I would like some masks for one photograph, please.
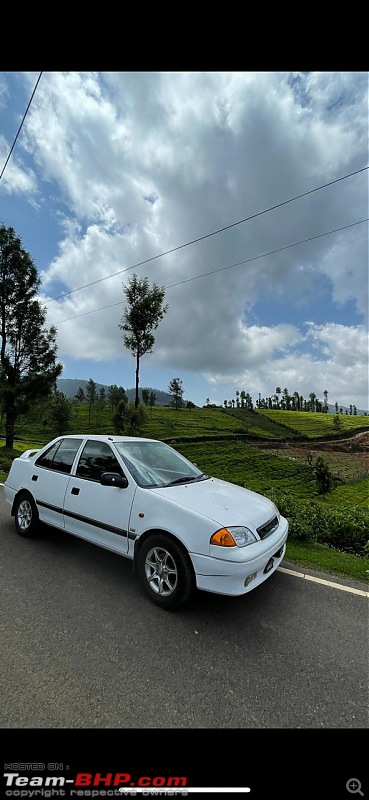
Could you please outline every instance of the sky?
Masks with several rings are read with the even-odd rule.
[[[134,387],[135,360],[124,344],[119,326],[126,304],[124,286],[134,274],[164,288],[168,311],[155,332],[154,351],[141,357],[140,384],[166,391],[173,377],[182,379],[185,397],[200,405],[234,399],[236,390],[249,392],[254,399],[273,395],[277,386],[322,399],[326,389],[329,403],[368,410],[368,72],[143,72],[42,72],[0,72],[0,173],[6,161],[36,86],[32,100],[0,182],[0,225],[12,226],[36,265],[42,282],[39,299],[47,309],[47,324],[57,326],[58,358],[63,365],[62,378],[91,379],[100,384]]]

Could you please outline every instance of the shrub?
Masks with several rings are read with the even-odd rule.
[[[3,447],[5,446],[0,446],[0,471],[7,474],[9,471],[12,463],[15,458],[20,455],[20,452],[15,449],[10,449]]]
[[[369,512],[365,509],[348,507],[344,506],[336,507],[329,506],[325,508],[317,502],[311,501],[304,501],[296,499],[288,493],[282,493],[277,490],[272,490],[267,494],[277,506],[282,515],[289,520],[289,535],[292,539],[301,540],[311,539],[320,543],[324,543],[337,550],[351,554],[362,556],[367,556],[369,549]]]
[[[318,493],[322,495],[328,493],[332,487],[332,477],[329,468],[327,464],[322,457],[318,457],[315,463],[314,474],[318,489]]]

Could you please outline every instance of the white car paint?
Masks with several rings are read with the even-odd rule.
[[[15,513],[20,495],[33,500],[41,521],[131,559],[136,559],[139,547],[146,537],[158,531],[181,544],[192,567],[196,588],[225,595],[243,595],[270,577],[284,559],[289,522],[281,516],[272,502],[258,493],[212,477],[201,477],[200,470],[174,451],[153,440],[132,437],[75,435],[58,437],[39,451],[28,451],[14,460],[4,486],[5,498]],[[109,450],[129,484],[124,488],[113,485],[103,485],[99,480],[84,476],[83,469],[89,471],[86,444],[94,455],[102,445],[105,454]],[[256,540],[245,546],[220,546],[210,542],[212,535],[220,529],[228,529],[233,526],[247,527]],[[172,468],[174,475],[192,475],[192,480],[178,485],[141,486],[132,472],[138,463],[149,474],[169,474]],[[53,468],[37,464],[39,459],[46,458],[51,447],[57,448],[60,443],[60,452],[68,453],[69,446],[76,450],[68,475]],[[158,452],[169,461],[164,470],[150,463]],[[274,518],[275,529],[261,538],[257,530]],[[130,448],[134,455],[129,462],[120,455],[119,448]],[[165,602],[170,608],[170,597]],[[99,463],[96,455],[93,465]],[[21,535],[31,535],[25,530]]]

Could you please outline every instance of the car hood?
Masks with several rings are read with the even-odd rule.
[[[181,506],[211,519],[220,527],[234,525],[240,525],[256,528],[273,517],[276,512],[275,506],[270,500],[255,492],[215,478],[206,479],[197,482],[153,489],[153,492]]]

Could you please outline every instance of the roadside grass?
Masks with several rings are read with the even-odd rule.
[[[326,545],[313,542],[300,542],[290,539],[287,542],[286,554],[285,558],[298,565],[335,575],[360,581],[369,585],[369,557],[361,557],[336,551]]]
[[[27,450],[34,448],[38,448],[42,445],[38,443],[25,441],[16,441],[12,450],[0,445],[0,482],[4,483],[10,469],[11,464],[13,460]]]

